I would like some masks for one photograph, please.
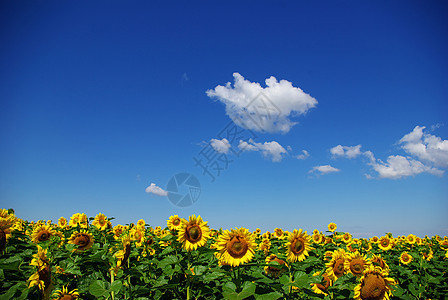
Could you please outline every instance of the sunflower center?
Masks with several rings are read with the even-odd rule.
[[[378,300],[383,299],[384,296],[386,292],[386,286],[383,278],[380,276],[373,274],[369,274],[365,277],[364,282],[364,284],[361,288],[361,298],[363,299],[374,300]]]
[[[178,226],[180,224],[180,220],[179,219],[175,219],[172,223],[173,225]]]
[[[383,240],[381,243],[382,246],[384,247],[388,246],[389,243],[388,240]]]
[[[245,239],[237,236],[234,236],[227,244],[227,250],[230,255],[235,258],[240,258],[244,256],[247,253],[248,249],[248,245]]]
[[[293,243],[292,247],[291,248],[292,252],[294,252],[296,254],[301,254],[304,250],[304,244],[302,240],[300,239],[296,239]]]
[[[89,244],[90,240],[89,236],[85,235],[80,235],[74,240],[74,244],[78,245],[81,248],[85,247]]]
[[[61,300],[69,300],[76,299],[74,298],[70,295],[66,295],[68,294],[64,295],[58,299]]]
[[[333,269],[334,274],[338,277],[342,276],[344,272],[344,261],[342,259],[338,259],[335,263]]]
[[[186,232],[187,240],[193,243],[194,243],[198,242],[201,238],[202,236],[202,232],[199,226],[195,224],[191,225],[189,225],[186,230]]]
[[[363,267],[363,262],[361,260],[357,259],[354,259],[350,265],[350,268],[353,274],[357,275],[358,274],[362,274],[364,268]]]
[[[44,230],[40,232],[39,231],[37,239],[41,242],[43,241],[47,241],[50,237],[50,233],[46,230]]]

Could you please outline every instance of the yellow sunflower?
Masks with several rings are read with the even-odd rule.
[[[77,299],[79,296],[77,289],[75,289],[69,292],[68,289],[68,287],[65,287],[63,286],[62,290],[56,290],[53,295],[53,297],[58,297],[53,299],[56,300],[68,300]]]
[[[379,242],[379,238],[376,236],[374,236],[370,238],[370,241],[373,243],[378,243]]]
[[[9,214],[7,209],[1,209],[0,212],[0,253],[5,249],[7,241],[11,235],[11,231],[12,232],[16,222],[16,218],[13,214]]]
[[[326,268],[327,266],[326,272],[329,276],[331,280],[335,281],[346,273],[345,266],[345,259],[346,254],[344,249],[341,248],[334,251],[333,250],[332,257],[330,261],[331,262],[326,263]]]
[[[378,246],[381,250],[386,251],[390,250],[392,247],[392,240],[388,237],[390,236],[384,236],[380,238],[378,242]]]
[[[118,240],[119,238],[120,240],[121,236],[125,230],[125,226],[121,225],[122,224],[117,224],[117,225],[113,227],[114,238]]]
[[[66,228],[68,224],[67,219],[64,217],[60,217],[58,220],[58,227],[62,228]]]
[[[428,251],[428,247],[427,249],[423,250],[421,253],[423,257],[425,260],[429,261],[434,257],[434,253],[432,249],[433,248],[429,248],[429,249]]]
[[[124,266],[126,266],[126,263],[129,257],[131,250],[130,241],[131,243],[131,238],[129,234],[126,234],[121,237],[122,247],[122,249],[116,252],[114,255],[117,260],[117,268],[120,268],[123,264],[124,261]],[[117,271],[117,270],[118,269],[114,270]]]
[[[353,253],[348,253],[346,254],[346,258],[344,262],[344,268],[349,272],[356,276],[361,276],[363,272],[371,263],[367,258],[366,256],[361,254],[357,251]]]
[[[36,254],[33,254],[33,258],[29,265],[36,266],[37,271],[28,278],[29,283],[28,288],[30,288],[37,285],[39,289],[43,294],[47,294],[51,291],[50,287],[52,284],[51,270],[50,266],[49,261],[46,256],[47,250],[48,249],[44,249],[38,245],[37,247],[38,251]]]
[[[364,273],[360,279],[360,283],[354,288],[354,299],[357,300],[373,299],[376,300],[388,300],[391,294],[391,287],[396,284],[395,280],[386,276],[388,276],[388,272],[378,267],[370,266],[364,272]]]
[[[141,247],[145,241],[145,229],[137,226],[131,229],[129,233],[130,233],[130,239],[134,241],[136,246],[139,247]]]
[[[343,242],[348,244],[349,243],[352,241],[352,237],[350,233],[344,233],[341,237],[341,238]]]
[[[337,229],[337,225],[334,223],[332,222],[328,224],[328,231],[333,232]]]
[[[167,225],[170,230],[179,230],[182,226],[182,219],[177,215],[173,215],[172,217],[171,215],[167,221]]]
[[[80,230],[82,231],[75,231],[71,236],[69,239],[69,244],[74,244],[78,246],[74,251],[78,252],[90,249],[94,242],[94,239],[92,235],[88,232],[84,230]]]
[[[284,231],[280,228],[275,228],[273,235],[273,237],[280,239],[284,239]]]
[[[271,265],[267,266],[265,266],[264,269],[266,274],[276,278],[280,277],[280,276],[285,270],[285,269],[281,267],[278,267]],[[274,261],[278,263],[279,265],[283,265],[287,266],[286,262],[283,260],[278,258],[277,255],[273,254],[272,254],[265,258],[266,265]]]
[[[404,251],[400,256],[400,262],[405,265],[406,265],[410,264],[413,259],[413,257],[406,251]]]
[[[327,273],[324,272],[322,275],[323,278],[321,283],[311,283],[312,290],[317,294],[329,295],[327,294],[327,290],[332,284],[332,282]],[[314,272],[313,276],[320,276],[321,274],[320,270],[319,272]]]
[[[196,217],[196,215],[189,216],[189,222],[182,218],[182,226],[178,232],[178,241],[183,244],[183,248],[188,251],[195,250],[199,247],[201,247],[205,245],[207,241],[210,237],[210,230],[207,224],[209,222],[204,222],[200,216]]]
[[[407,243],[412,245],[416,243],[416,239],[417,237],[413,234],[409,234],[406,239]]]
[[[318,232],[317,233],[313,233],[313,235],[311,236],[313,243],[317,244],[321,244],[325,241],[325,237]]]
[[[288,237],[288,241],[285,245],[287,249],[286,253],[288,261],[292,262],[305,260],[309,253],[307,252],[315,249],[310,246],[310,238],[305,230],[304,233],[301,228],[300,230],[294,229],[293,233],[290,233]]]
[[[236,229],[226,230],[219,235],[216,243],[214,246],[218,251],[217,256],[222,264],[227,264],[231,266],[237,266],[241,264],[249,262],[253,257],[257,246],[255,242],[255,236],[245,228],[234,228]]]
[[[33,230],[31,237],[32,242],[37,243],[47,241],[55,234],[55,232],[50,225],[37,225]]]
[[[95,227],[102,231],[107,230],[105,229],[109,228],[109,222],[107,218],[104,214],[100,213],[96,215],[92,223]]]
[[[271,246],[271,242],[270,239],[264,238],[261,242],[258,247],[260,249],[258,250],[264,251],[265,255],[267,255],[267,253],[268,253]]]
[[[143,219],[141,219],[137,221],[137,225],[136,226],[140,228],[145,228],[146,224],[146,221]]]

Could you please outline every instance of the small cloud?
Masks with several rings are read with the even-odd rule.
[[[287,133],[297,123],[291,120],[291,117],[306,114],[309,110],[317,105],[317,100],[305,93],[299,88],[293,86],[291,82],[284,80],[279,81],[273,76],[265,80],[266,87],[262,87],[259,83],[246,80],[243,76],[238,73],[233,73],[234,81],[233,87],[229,81],[225,86],[218,85],[214,88],[206,91],[208,97],[217,99],[225,105],[226,114],[230,117],[235,124],[243,128],[260,132],[281,133]]]
[[[308,158],[309,156],[310,158],[310,155],[308,151],[304,150],[302,150],[302,154],[297,155],[296,158],[300,160],[304,160]]]
[[[184,81],[188,81],[189,79],[189,78],[185,72],[184,72],[182,76],[182,80]]]
[[[211,139],[210,144],[215,151],[219,153],[222,153],[227,154],[231,146],[229,142],[226,138],[221,139],[223,140]]]
[[[346,146],[338,145],[330,149],[330,153],[332,154],[334,158],[339,157],[345,157],[350,159],[355,158],[362,154],[360,150],[361,149],[361,145],[353,146]]]
[[[319,165],[321,166],[316,166],[312,168],[309,172],[310,173],[314,173],[318,172],[319,174],[317,175],[325,175],[325,174],[338,172],[341,170],[336,168],[335,168],[329,165]]]
[[[240,140],[238,148],[243,151],[260,151],[265,158],[270,158],[274,162],[279,162],[283,159],[283,155],[287,154],[287,150],[278,143],[279,142],[274,141],[262,143],[256,143],[251,139],[247,142]]]
[[[168,192],[157,186],[156,184],[152,183],[151,182],[150,186],[149,186],[145,189],[146,193],[155,194],[153,195],[162,196],[168,196]]]

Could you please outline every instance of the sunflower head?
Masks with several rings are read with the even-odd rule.
[[[304,233],[301,228],[300,230],[294,229],[294,231],[290,233],[288,237],[288,241],[285,246],[286,246],[286,252],[288,261],[292,262],[299,261],[303,261],[309,255],[308,251],[315,249],[310,246],[310,238],[305,230]]]
[[[67,227],[68,223],[66,218],[64,217],[60,217],[58,220],[58,227],[63,228]]]
[[[370,266],[364,272],[364,273],[360,279],[359,284],[355,287],[354,292],[355,293],[354,298],[357,300],[362,300],[366,299],[373,300],[379,300],[388,299],[391,294],[391,287],[396,284],[395,280],[387,277],[388,273],[384,270],[378,267]]]
[[[173,215],[172,217],[171,215],[167,221],[167,225],[170,230],[177,230],[181,228],[182,226],[182,219],[177,215]]]
[[[349,272],[358,277],[360,277],[363,273],[366,267],[367,267],[372,263],[364,256],[357,251],[353,253],[348,253],[344,262],[344,268]]]
[[[314,276],[318,276],[323,275],[322,276],[323,278],[321,283],[312,283],[311,285],[312,289],[316,294],[320,294],[327,295],[327,290],[330,286],[332,283],[331,279],[330,278],[326,272],[325,272],[322,274],[320,273],[322,272],[316,272],[312,275]]]
[[[416,243],[416,239],[417,237],[413,234],[409,234],[406,238],[407,243],[412,245]]]
[[[392,247],[392,240],[388,237],[390,236],[384,236],[380,238],[378,242],[378,246],[381,250],[386,251],[390,250]]]
[[[406,252],[403,252],[400,256],[400,262],[405,265],[406,265],[410,264],[413,258],[409,253],[405,251]]]
[[[332,222],[328,224],[328,231],[333,232],[337,229],[337,225],[334,223]]]
[[[389,271],[389,267],[386,262],[381,256],[380,254],[376,255],[377,254],[373,254],[371,261],[373,265],[387,271],[387,272]]]
[[[219,251],[217,255],[221,263],[233,266],[237,266],[241,264],[249,262],[253,258],[256,246],[255,240],[255,236],[245,228],[237,228],[230,231],[226,230],[218,236],[216,244],[213,246]]]
[[[37,225],[33,230],[31,237],[31,238],[34,243],[38,243],[48,241],[55,233],[51,226],[49,225]]]
[[[74,251],[80,252],[83,251],[87,250],[91,248],[94,242],[94,239],[92,235],[88,232],[84,230],[80,230],[82,231],[75,231],[71,236],[69,240],[69,244],[73,244],[78,246]]]
[[[345,264],[346,254],[344,249],[341,248],[336,250],[332,253],[332,257],[330,261],[326,264],[326,268],[327,266],[326,272],[330,277],[333,281],[335,281],[340,277],[346,273]]]
[[[95,227],[102,231],[106,230],[109,226],[108,227],[109,223],[108,219],[104,214],[100,213],[98,214],[97,214],[92,223]]]
[[[182,226],[178,232],[178,241],[183,244],[183,248],[188,251],[195,250],[199,247],[201,247],[205,245],[207,241],[210,237],[210,231],[209,227],[206,222],[202,220],[201,216],[196,217],[196,215],[189,216],[189,222],[182,218]]]
[[[69,292],[67,286],[63,286],[62,290],[56,290],[53,295],[54,297],[58,297],[53,300],[68,300],[77,299],[79,295],[77,291],[77,289],[75,289]]]
[[[273,265],[268,265],[269,266],[265,266],[264,269],[266,274],[271,276],[277,278],[285,271],[284,268],[280,267],[277,267]],[[270,254],[265,260],[267,265],[268,264],[274,262],[278,263],[280,265],[285,265],[287,266],[286,262],[283,260],[278,258],[277,255],[273,254]]]

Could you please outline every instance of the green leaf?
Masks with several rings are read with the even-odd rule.
[[[243,284],[242,291],[238,294],[238,298],[236,299],[244,299],[251,296],[255,294],[256,284],[252,282],[247,281]]]
[[[110,291],[112,291],[116,293],[118,293],[120,290],[122,286],[122,282],[119,280],[115,280],[110,286]]]
[[[255,295],[255,299],[258,300],[276,300],[282,297],[282,294],[276,291],[274,292],[273,292],[261,295]]]
[[[174,264],[178,262],[179,261],[177,257],[173,255],[170,255],[163,259],[158,263],[158,268],[164,268],[168,265]]]
[[[104,282],[99,280],[95,280],[94,282],[93,280],[89,287],[89,293],[96,297],[101,297],[106,295],[110,292],[105,288],[105,284]]]

